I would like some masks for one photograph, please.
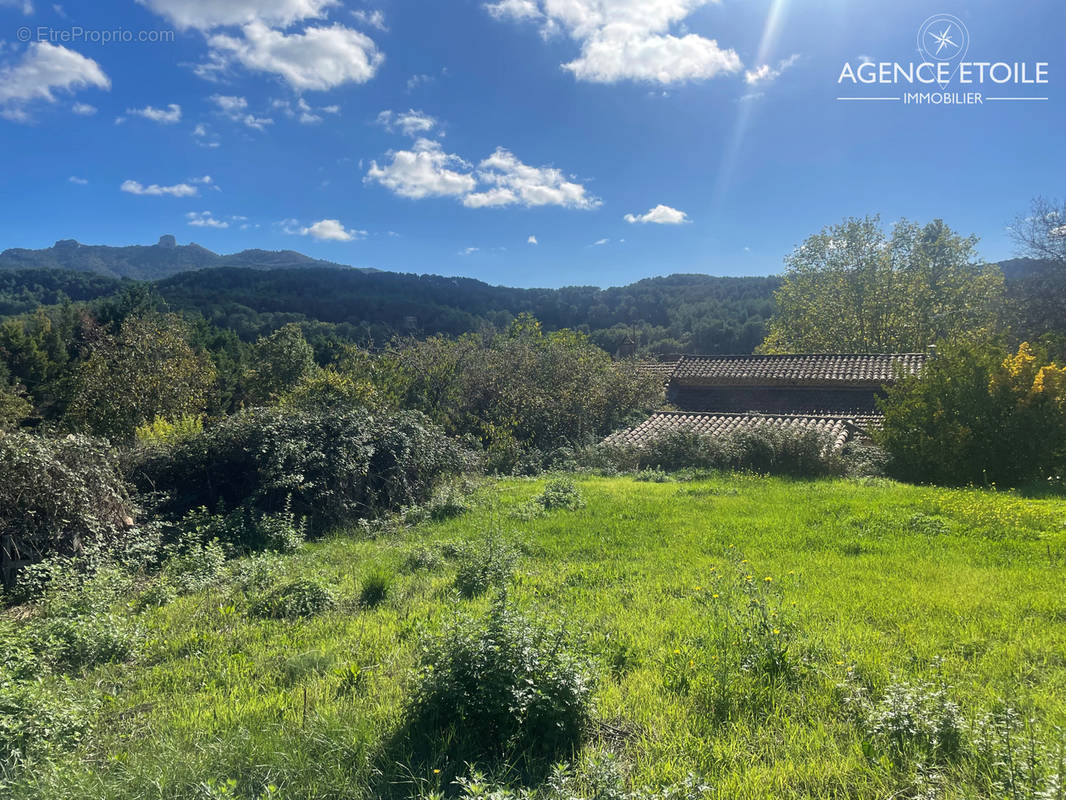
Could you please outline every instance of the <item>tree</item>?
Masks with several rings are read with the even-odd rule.
[[[938,341],[974,340],[996,328],[1003,281],[999,271],[976,260],[976,238],[958,236],[939,219],[923,226],[902,219],[893,226],[891,236],[886,235],[877,216],[860,219],[851,218],[810,237],[786,258],[787,272],[775,295],[777,310],[759,352],[917,352]]]
[[[897,476],[907,480],[948,484],[987,483],[1013,485],[1062,475],[1066,467],[1066,370],[1048,361],[1026,342],[1013,355],[993,346],[967,344],[947,346],[937,358],[927,362],[920,375],[910,376],[891,388],[882,404],[885,417],[879,440],[892,457],[891,468]]]
[[[510,469],[523,449],[548,453],[555,449],[589,442],[604,436],[662,401],[662,383],[657,377],[640,372],[632,363],[615,362],[583,334],[566,329],[545,334],[538,321],[529,314],[520,314],[504,333],[469,334],[454,340],[437,336],[423,342],[406,342],[387,355],[395,388],[387,390],[401,407],[420,409],[452,435],[473,435],[488,450],[491,466]],[[378,370],[379,377],[386,377],[387,369]]]
[[[1059,203],[1043,198],[1035,198],[1028,214],[1016,219],[1010,229],[1012,236],[1024,254],[1035,260],[1027,271],[1011,283],[1009,295],[1012,317],[1017,320],[1017,335],[1039,339],[1050,349],[1066,358],[1066,202]]]
[[[248,377],[249,398],[254,403],[271,402],[292,389],[315,370],[314,350],[304,337],[300,325],[291,322],[257,341],[253,349],[251,370]]]
[[[185,416],[202,414],[206,407],[208,395],[215,378],[215,371],[207,357],[194,351],[188,342],[189,330],[185,322],[174,313],[126,317],[117,336],[103,335],[79,369],[76,381],[77,387],[67,412],[67,423],[73,427],[87,429],[93,433],[122,439],[132,437],[136,428],[159,418],[173,422]]]
[[[17,386],[11,386],[4,378],[5,367],[0,362],[0,431],[8,430],[16,427],[18,423],[32,413],[33,407],[25,398]]]

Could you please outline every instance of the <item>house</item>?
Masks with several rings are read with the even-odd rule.
[[[876,402],[885,392],[885,388],[904,376],[919,373],[930,353],[900,353],[896,354],[818,354],[691,356],[640,366],[664,379],[667,400],[672,409],[657,412],[638,426],[613,434],[607,441],[639,445],[672,430],[691,430],[718,436],[744,427],[771,427],[821,431],[827,435],[838,449],[854,438],[865,436],[882,421]]]

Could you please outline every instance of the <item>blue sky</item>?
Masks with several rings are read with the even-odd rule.
[[[223,253],[249,248],[293,249],[337,262],[407,272],[463,275],[514,286],[615,285],[674,272],[747,275],[777,273],[786,254],[806,236],[849,215],[881,214],[885,220],[943,218],[957,231],[979,235],[982,257],[996,261],[1015,254],[1006,228],[1035,195],[1063,196],[1066,167],[1063,52],[1066,6],[1058,0],[1022,3],[801,0],[102,0],[89,3],[0,0],[0,247],[44,247],[63,237],[104,244],[152,243],[165,232]],[[947,85],[945,91],[1046,99],[931,106],[889,101],[839,101],[841,95],[901,95],[916,88],[838,84],[844,63],[921,61],[916,38],[925,19],[954,14],[965,30],[950,28],[959,61],[1048,63],[1046,84]]]

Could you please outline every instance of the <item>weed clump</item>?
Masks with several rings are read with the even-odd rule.
[[[360,594],[360,604],[368,608],[376,607],[386,599],[394,581],[394,573],[384,568],[375,568],[363,578]]]
[[[584,507],[585,503],[577,487],[572,479],[563,477],[548,481],[543,492],[538,496],[519,506],[513,515],[520,519],[531,519],[555,510],[577,510]]]
[[[518,558],[518,551],[498,535],[494,534],[474,546],[464,549],[460,555],[454,584],[462,596],[468,598],[480,596],[493,587],[504,588],[511,577]]]
[[[484,622],[463,619],[425,649],[418,678],[407,713],[407,732],[422,749],[429,764],[454,765],[466,763],[517,765],[522,774],[530,774],[572,754],[580,745],[589,723],[591,685],[582,662],[566,647],[562,634],[531,621],[508,606],[505,595],[499,595]]]
[[[251,613],[255,617],[279,619],[308,618],[332,609],[337,605],[333,592],[327,587],[313,580],[300,579],[278,588],[257,600],[252,606]]]

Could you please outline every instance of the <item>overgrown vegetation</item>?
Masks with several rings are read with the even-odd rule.
[[[1062,787],[1063,653],[1053,620],[1060,612],[1066,506],[1058,499],[1031,500],[1004,492],[765,478],[738,474],[660,483],[618,478],[572,478],[584,507],[517,519],[512,512],[536,498],[561,494],[546,481],[509,480],[480,495],[466,514],[385,529],[374,538],[339,536],[307,544],[294,554],[256,554],[232,560],[193,537],[168,545],[160,567],[102,565],[93,575],[54,563],[35,601],[0,619],[0,786],[6,798],[189,798],[424,797],[668,800],[819,796],[1055,799]],[[457,593],[457,578],[472,552],[502,566],[481,593]],[[514,534],[487,534],[503,522]]]
[[[789,475],[799,477],[814,477],[862,473],[866,465],[865,453],[839,450],[834,441],[820,432],[773,428],[768,427],[738,430],[728,434],[712,436],[684,430],[671,431],[640,445],[621,444],[606,442],[588,450],[581,459],[590,466],[623,471],[701,469],[747,471],[763,474]]]
[[[891,456],[890,468],[896,475],[911,480],[951,484],[996,484],[1006,486],[1052,482],[1061,485],[1066,472],[1066,369],[1049,362],[1047,357],[1024,342],[1013,355],[996,346],[959,346],[946,349],[939,357],[927,364],[920,376],[913,376],[890,388],[882,407],[886,416],[879,438]]]

